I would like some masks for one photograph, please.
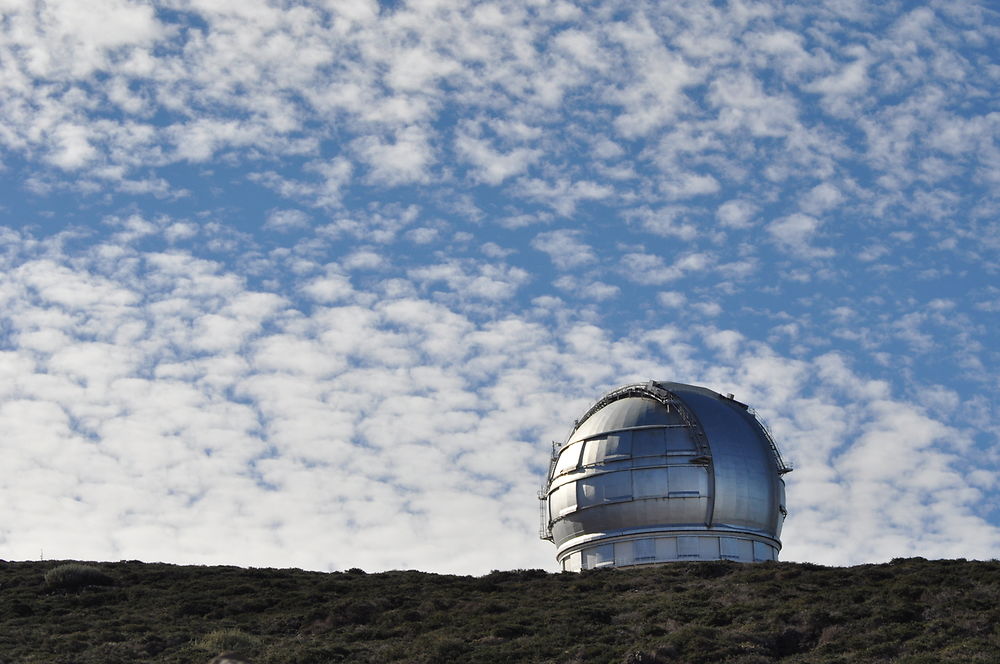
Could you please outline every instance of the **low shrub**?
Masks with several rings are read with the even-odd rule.
[[[255,649],[260,645],[260,638],[245,632],[237,628],[225,628],[215,630],[204,635],[194,644],[200,648],[212,652],[238,651],[245,652]]]
[[[88,586],[105,586],[114,584],[114,579],[103,571],[95,567],[77,563],[67,563],[55,567],[47,571],[44,577],[46,587],[55,590],[75,591]]]

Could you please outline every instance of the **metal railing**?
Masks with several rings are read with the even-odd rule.
[[[748,408],[748,412],[756,419],[762,430],[771,449],[779,475],[783,475],[793,471],[793,467],[785,463],[779,451],[768,424],[766,420],[753,408]]]

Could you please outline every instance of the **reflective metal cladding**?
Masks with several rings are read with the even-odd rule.
[[[632,566],[682,560],[730,560],[750,562],[776,559],[781,546],[779,536],[786,512],[783,474],[791,470],[783,462],[771,436],[745,404],[702,387],[676,383],[652,382],[624,386],[605,395],[578,420],[564,445],[554,445],[547,481],[543,491],[542,537],[557,544],[557,559],[565,571],[610,566]]]

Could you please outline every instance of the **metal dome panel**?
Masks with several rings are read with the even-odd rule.
[[[639,398],[627,398],[614,401],[597,411],[580,423],[570,440],[574,441],[581,440],[601,433],[644,426],[661,426],[674,423],[669,416],[669,412],[656,400],[638,397]]]

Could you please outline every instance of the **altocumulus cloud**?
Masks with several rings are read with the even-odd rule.
[[[996,405],[997,215],[996,13],[985,5],[891,7],[843,17],[838,9],[765,2],[721,8],[667,3],[397,3],[227,3],[47,2],[10,2],[0,29],[0,188],[0,444],[5,460],[0,489],[9,516],[0,527],[0,556],[156,560],[254,565],[479,572],[508,567],[552,567],[550,546],[538,541],[537,491],[550,447],[601,391],[630,380],[667,379],[704,384],[759,407],[792,463],[783,558],[841,564],[907,555],[993,557],[1000,546]]]

